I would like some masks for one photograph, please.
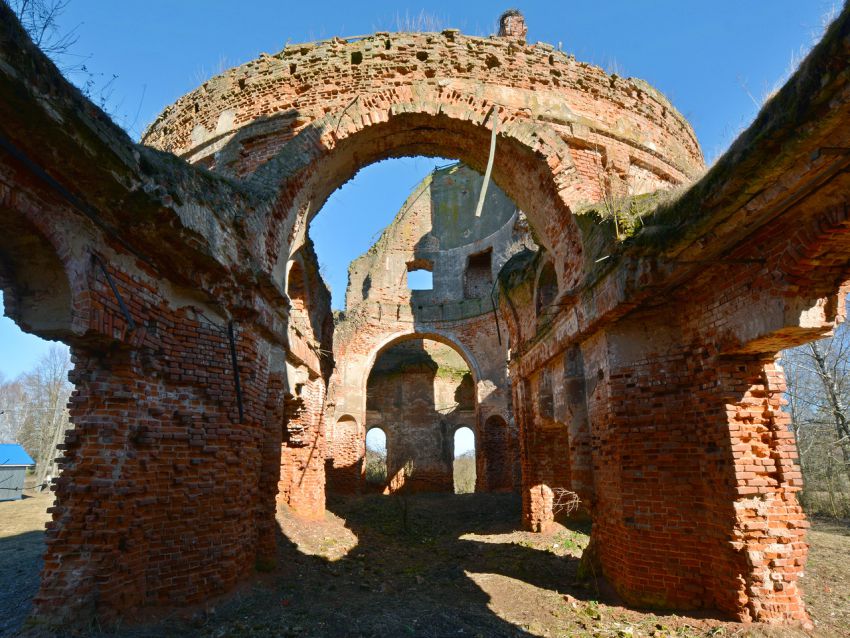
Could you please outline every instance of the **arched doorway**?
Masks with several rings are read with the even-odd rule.
[[[472,373],[464,357],[453,347],[443,342],[414,336],[399,341],[383,349],[376,358],[368,376],[366,394],[366,420],[368,428],[383,428],[390,443],[386,454],[387,486],[389,492],[453,492],[454,433],[460,427],[475,428],[476,403]]]

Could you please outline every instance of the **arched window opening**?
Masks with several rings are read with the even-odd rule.
[[[385,485],[387,481],[387,439],[386,434],[383,429],[376,427],[371,429],[367,432],[366,439],[366,446],[364,472],[366,482],[375,485]]]
[[[476,466],[475,437],[473,431],[468,427],[461,427],[454,432],[454,459],[453,463],[454,493],[459,494],[475,493],[476,484]]]
[[[553,264],[550,262],[543,267],[538,278],[536,293],[536,312],[539,321],[547,321],[554,313],[554,309],[552,305],[557,296],[558,290],[557,278]]]

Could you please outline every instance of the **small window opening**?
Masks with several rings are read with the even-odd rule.
[[[413,290],[433,290],[433,262],[425,259],[417,259],[407,263],[408,274],[407,272],[407,281],[408,289]]]
[[[536,308],[538,319],[545,319],[549,318],[553,315],[554,309],[552,305],[557,296],[558,290],[557,278],[553,264],[549,262],[543,268],[538,279],[536,299]]]
[[[454,490],[456,494],[467,494],[475,492],[476,478],[476,468],[475,437],[473,431],[468,427],[461,427],[454,432],[454,461],[453,468]]]
[[[485,251],[474,254],[469,257],[464,279],[464,296],[467,298],[476,298],[485,296],[491,291],[492,285],[492,248]]]
[[[351,65],[358,65],[362,63],[363,57],[363,53],[359,51],[355,51],[351,53]]]
[[[433,290],[433,274],[429,271],[422,269],[416,269],[418,270],[413,270],[408,273],[408,288],[411,290]]]

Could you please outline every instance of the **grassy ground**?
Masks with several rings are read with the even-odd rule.
[[[805,586],[807,604],[817,627],[814,632],[721,622],[715,619],[639,612],[625,609],[603,584],[575,585],[577,560],[587,542],[586,527],[559,527],[550,536],[515,531],[520,506],[515,496],[503,495],[460,495],[372,496],[331,501],[325,521],[307,524],[281,511],[280,570],[258,577],[222,601],[210,601],[203,609],[161,617],[150,624],[101,633],[136,638],[144,636],[260,637],[279,636],[471,637],[570,636],[628,637],[633,636],[850,636],[850,525],[815,521],[810,538],[812,550]],[[46,516],[33,514],[35,499],[12,505],[0,503],[0,525],[12,515],[20,521],[16,533],[1,527],[0,556],[12,560],[2,566],[31,576],[39,562],[21,552],[15,568],[13,546],[41,526]],[[0,608],[6,609],[10,591],[0,583]],[[21,601],[29,590],[10,595]]]

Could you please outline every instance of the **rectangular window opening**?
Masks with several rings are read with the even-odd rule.
[[[417,258],[407,262],[407,279],[408,289],[413,290],[433,290],[433,260],[422,258]]]
[[[486,296],[490,291],[492,287],[492,247],[486,250],[469,256],[467,267],[464,277],[464,296],[467,298],[476,298]]]
[[[408,287],[411,290],[433,290],[433,274],[431,271],[423,269],[416,269],[414,270],[410,270],[407,277]]]

